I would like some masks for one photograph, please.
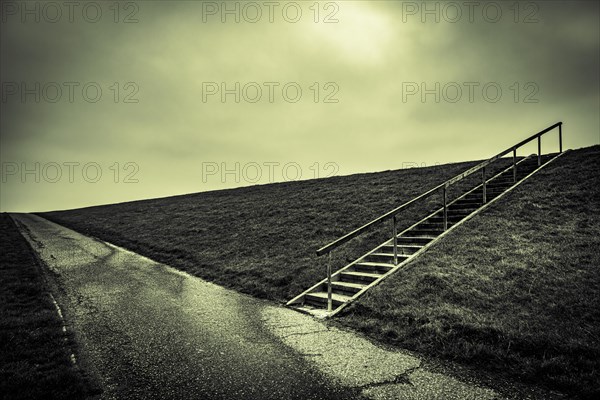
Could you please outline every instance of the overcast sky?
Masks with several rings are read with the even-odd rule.
[[[599,9],[596,1],[496,2],[479,1],[470,6],[464,2],[347,1],[328,2],[234,2],[154,1],[124,2],[117,11],[113,2],[95,2],[69,6],[62,2],[3,2],[1,33],[1,145],[2,177],[0,203],[1,211],[38,211],[70,208],[242,186],[257,183],[397,169],[405,167],[485,158],[558,121],[564,121],[564,147],[577,148],[600,143],[599,100]],[[545,149],[556,150],[557,134],[552,134],[542,142]],[[523,150],[523,154],[535,152],[535,146]]]

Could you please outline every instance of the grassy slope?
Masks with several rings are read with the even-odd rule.
[[[61,321],[48,293],[38,265],[30,252],[30,248],[6,213],[0,215],[0,390],[3,399],[64,399],[85,398],[88,391],[84,378],[72,365],[69,358],[70,350],[65,347]]]
[[[544,382],[553,387],[591,398],[600,394],[600,189],[597,179],[600,174],[600,145],[568,154],[492,206],[478,217],[459,227],[460,231],[442,241],[408,267],[368,293],[344,313],[340,322],[361,330],[378,339],[415,350],[479,365],[531,381]]]
[[[511,374],[580,393],[598,386],[598,341],[600,325],[598,291],[598,210],[588,199],[598,200],[598,189],[590,182],[598,172],[598,146],[568,154],[517,191],[462,227],[460,233],[443,240],[411,268],[396,275],[343,314],[341,321],[379,339],[439,356],[476,363],[491,369],[510,369]],[[324,276],[324,261],[314,257],[314,249],[465,169],[473,162],[420,169],[395,171],[237,189],[43,214],[44,216],[72,228],[122,246],[201,277],[255,296],[286,301]],[[334,262],[338,268],[390,234],[388,225],[385,230],[355,241],[335,253]],[[413,218],[421,214],[408,212],[403,217]],[[578,175],[581,160],[586,175]]]
[[[474,163],[462,163],[414,170],[403,170],[299,182],[293,182],[203,193],[60,212],[47,213],[43,216],[77,230],[111,242],[217,283],[259,297],[287,301],[325,276],[324,258],[317,260],[315,253],[316,249],[427,189],[460,172]],[[355,242],[335,254],[337,267],[391,235],[391,224],[383,235],[376,231],[370,236]]]

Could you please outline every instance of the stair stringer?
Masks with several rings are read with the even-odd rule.
[[[326,318],[334,316],[346,306],[358,298],[372,287],[377,285],[384,279],[395,272],[420,255],[442,236],[449,232],[453,228],[459,224],[457,223],[425,245],[418,251],[412,254],[385,274],[368,285],[353,295],[351,299],[330,312],[318,309],[310,310],[299,308],[294,308],[298,311],[318,317]],[[332,273],[332,282],[338,281],[340,273],[350,268],[354,265],[361,262],[365,258],[387,244],[392,243],[393,237],[375,247],[340,269]],[[321,287],[326,288],[327,277],[317,283],[286,303],[286,306],[293,306],[303,302],[304,296],[315,291]],[[401,236],[441,211],[443,211],[443,208],[439,208],[417,222],[397,234],[397,238]],[[449,203],[448,206],[459,200],[482,187],[480,183],[457,198]],[[501,171],[489,179],[488,182],[492,181],[512,169],[512,166]],[[465,220],[472,215],[482,209],[482,206],[466,216],[460,222]],[[532,154],[518,161],[517,165],[521,164],[532,157]],[[529,177],[529,175],[518,182],[518,183]]]
[[[406,266],[455,229],[478,214],[497,201],[505,195],[513,190],[532,176],[570,150],[567,150],[558,154],[509,187],[493,199],[488,201],[453,225],[425,245],[419,250],[411,255],[377,279],[352,296],[348,301],[329,312],[326,310],[308,310],[292,307],[303,301],[305,295],[315,291],[320,287],[327,284],[327,279],[325,278],[286,303],[286,306],[290,306],[298,311],[323,318],[330,318],[334,316],[356,300],[366,292],[400,269]],[[348,269],[379,249],[384,246],[393,242],[392,238],[382,243],[332,274],[332,282],[338,281],[340,273]],[[422,219],[396,235],[399,237],[406,233],[436,214],[443,210],[443,208],[439,208]],[[447,204],[449,206],[465,197],[475,191],[482,188],[481,183]],[[510,166],[487,180],[488,183],[492,181],[510,170],[514,167]],[[534,156],[530,155],[520,160],[517,164],[518,165]]]

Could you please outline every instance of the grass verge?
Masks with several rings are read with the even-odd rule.
[[[0,217],[0,389],[3,399],[84,399],[91,393],[86,380],[79,370],[70,362],[71,351],[65,343],[61,320],[53,303],[36,260],[31,253],[31,249],[7,214],[3,213]]]

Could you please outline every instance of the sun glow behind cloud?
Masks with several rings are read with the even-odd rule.
[[[337,23],[322,23],[332,10],[320,3],[319,23],[315,23],[310,2],[302,2],[304,15],[299,23],[287,23],[279,18],[273,23],[222,23],[218,17],[203,24],[200,2],[140,2],[139,24],[115,24],[109,19],[98,24],[34,24],[2,23],[2,81],[98,81],[104,86],[106,100],[111,96],[109,85],[133,81],[139,86],[138,103],[87,102],[25,103],[13,99],[2,103],[0,156],[3,162],[100,162],[104,167],[106,182],[97,184],[60,182],[55,184],[23,183],[13,177],[1,185],[1,210],[47,210],[203,191],[252,184],[241,180],[201,180],[202,162],[258,162],[301,163],[304,179],[315,176],[309,167],[335,161],[341,174],[402,168],[403,162],[432,164],[486,157],[559,119],[565,120],[565,147],[578,147],[599,143],[598,46],[597,3],[583,2],[588,9],[566,6],[561,1],[541,3],[540,24],[514,24],[510,18],[499,23],[421,23],[418,17],[403,24],[397,1],[338,1]],[[458,81],[498,82],[504,88],[504,98],[497,103],[483,102],[479,91],[477,101],[435,102],[432,95],[423,103],[419,94],[403,102],[402,82],[428,83]],[[302,100],[294,104],[282,100],[250,102],[221,101],[218,95],[203,103],[202,88],[206,81],[232,85],[253,82],[297,82],[304,90]],[[140,183],[132,185],[113,184],[109,167],[115,162],[138,162]],[[509,85],[534,81],[539,87],[538,104],[513,103]],[[333,82],[338,86],[337,103],[323,103],[324,83]],[[311,87],[317,81],[320,86],[320,101],[314,102]]]
[[[311,24],[309,26],[315,35],[306,35],[313,44],[326,46],[329,51],[340,54],[347,63],[362,65],[381,65],[385,63],[394,32],[392,25],[392,18],[384,13],[379,9],[374,7],[368,2],[345,2],[335,17],[338,22]],[[394,46],[402,46],[397,41]]]

